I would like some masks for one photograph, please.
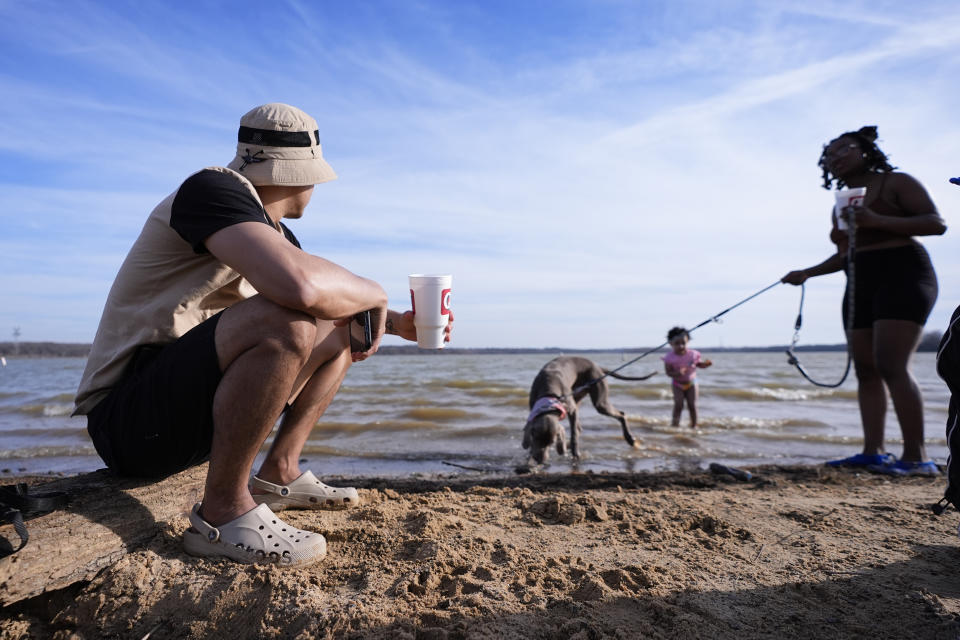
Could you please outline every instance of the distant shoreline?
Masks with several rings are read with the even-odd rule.
[[[515,348],[503,347],[469,348],[449,347],[442,350],[422,350],[415,346],[397,345],[385,345],[380,348],[378,355],[425,355],[434,356],[453,355],[552,354],[611,353],[630,354],[640,354],[652,347],[594,348],[565,348],[557,347],[535,348]],[[91,345],[87,343],[24,342],[0,342],[0,356],[11,357],[88,357]],[[763,352],[783,352],[787,345],[730,347],[713,346],[709,347],[698,345],[698,350],[705,352],[742,352],[746,353]],[[797,346],[796,352],[833,352],[846,351],[846,344],[815,344]],[[919,348],[919,352],[936,352],[941,333],[933,331],[925,333]]]

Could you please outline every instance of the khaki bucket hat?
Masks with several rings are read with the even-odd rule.
[[[318,184],[336,179],[336,174],[322,156],[317,123],[313,118],[298,108],[282,103],[270,103],[254,108],[241,118],[238,136],[237,155],[227,166],[243,175],[255,185],[304,186]]]

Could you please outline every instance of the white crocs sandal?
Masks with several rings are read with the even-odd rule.
[[[307,471],[286,486],[274,484],[254,476],[249,487],[269,492],[261,494],[252,494],[253,500],[259,504],[266,504],[272,511],[279,511],[289,508],[312,509],[342,509],[360,505],[359,495],[356,489],[352,487],[339,488],[329,486],[319,481],[311,471]]]
[[[277,518],[267,505],[262,504],[224,525],[213,527],[199,515],[200,502],[193,507],[189,517],[192,526],[184,534],[184,549],[191,555],[209,557],[225,557],[238,562],[249,564],[275,564],[286,567],[303,567],[318,561],[326,555],[326,542],[324,536],[315,532],[299,530]]]

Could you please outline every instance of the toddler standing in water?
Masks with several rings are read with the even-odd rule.
[[[679,426],[684,403],[686,401],[690,417],[690,427],[694,429],[697,425],[697,408],[698,388],[695,378],[697,368],[707,368],[713,363],[709,360],[702,360],[700,352],[687,348],[690,337],[686,329],[682,327],[674,327],[668,331],[667,336],[671,349],[663,358],[666,374],[672,378],[672,388],[674,399],[674,403],[671,426]]]

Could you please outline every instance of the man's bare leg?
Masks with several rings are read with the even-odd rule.
[[[257,474],[259,478],[278,485],[287,485],[301,475],[299,464],[300,454],[311,432],[332,401],[351,365],[351,356],[349,350],[349,338],[346,328],[336,329],[327,334],[323,321],[318,321],[318,336],[322,336],[311,358],[302,370],[301,377],[310,376],[301,384],[296,385],[299,392],[290,399],[290,407],[285,413],[269,451]]]
[[[226,310],[218,323],[215,336],[217,353],[223,375],[214,398],[213,409],[214,432],[201,516],[214,526],[231,521],[256,506],[246,486],[254,459],[300,379],[302,370],[311,358],[318,340],[317,321],[309,315],[282,307],[260,296],[255,296]]]

